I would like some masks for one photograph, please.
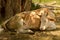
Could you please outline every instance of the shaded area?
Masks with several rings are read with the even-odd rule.
[[[10,32],[5,32],[0,35],[0,40],[60,40],[60,35],[58,35],[54,33],[55,31],[42,31],[41,33],[40,31],[36,31],[35,34],[15,34]],[[60,32],[58,33],[59,34]],[[58,31],[56,30],[56,31]]]

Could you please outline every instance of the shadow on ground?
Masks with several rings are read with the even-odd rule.
[[[60,40],[60,28],[55,29],[57,30],[45,31],[35,31],[35,33],[33,34],[17,34],[10,32],[2,32],[0,35],[0,40]],[[58,36],[58,34],[59,34],[59,35]]]

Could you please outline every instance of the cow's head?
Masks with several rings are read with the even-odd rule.
[[[45,30],[47,27],[48,20],[47,17],[48,13],[48,9],[47,8],[43,8],[43,10],[42,8],[38,15],[41,15],[41,21],[40,30]]]

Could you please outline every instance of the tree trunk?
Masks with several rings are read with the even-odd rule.
[[[1,19],[1,0],[0,1],[0,21]]]
[[[0,5],[2,5],[2,8],[0,8],[1,12],[0,13],[3,19],[5,20],[13,16],[17,13],[19,13],[25,11],[29,11],[31,7],[32,0],[0,0]]]
[[[32,0],[21,0],[22,4],[21,2],[21,11],[28,11],[32,8],[31,7]]]
[[[10,0],[6,0],[5,7],[5,18],[7,19],[11,17],[12,15],[13,17],[13,12],[12,5],[12,1]]]

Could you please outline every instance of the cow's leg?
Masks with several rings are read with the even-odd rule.
[[[21,27],[23,28],[19,28],[17,31],[17,33],[35,33],[33,31],[25,27]]]
[[[19,22],[19,23],[21,26],[21,27],[17,29],[17,33],[35,33],[33,31],[29,29],[28,25],[26,23],[22,18]]]
[[[21,29],[16,32],[18,33],[35,33],[31,30],[27,29]]]

